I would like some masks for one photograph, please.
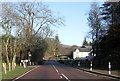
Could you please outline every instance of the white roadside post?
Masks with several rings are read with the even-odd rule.
[[[21,66],[22,66],[21,62],[20,65]]]
[[[31,55],[30,53],[29,56],[29,65],[31,65],[31,59],[30,61]]]
[[[90,67],[90,71],[92,71],[92,62],[91,60]]]
[[[80,60],[78,63],[78,68],[80,65]]]
[[[31,60],[30,62],[30,67],[31,65]]]
[[[26,65],[24,61],[23,63],[23,67],[26,68]]]
[[[34,62],[32,62],[33,67],[34,66]]]
[[[24,64],[22,59],[21,62],[22,64],[19,65],[23,66]]]
[[[110,61],[108,67],[109,65],[109,75],[111,75],[111,63]]]

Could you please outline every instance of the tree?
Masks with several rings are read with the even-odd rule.
[[[120,49],[119,45],[118,45],[120,42],[120,37],[119,39],[120,31],[120,2],[106,2],[102,5],[104,6],[100,9],[104,12],[102,14],[103,18],[107,23],[106,27],[107,26],[108,27],[107,32],[102,39],[101,43],[100,41],[101,48],[102,56],[104,55],[106,57],[103,57],[109,61],[112,61],[115,67],[120,67],[118,63],[120,56],[120,51],[117,49]]]
[[[55,38],[55,43],[54,41],[55,45],[55,53],[58,54],[60,53],[60,43],[58,35],[56,35]]]
[[[55,51],[54,52],[55,47],[55,43],[54,38],[46,38],[46,41],[48,45],[47,49],[48,48],[46,51],[45,55],[45,59],[47,59],[52,56],[53,56]]]
[[[88,23],[90,28],[91,28],[90,34],[92,35],[92,42],[94,45],[94,47],[92,47],[94,52],[96,52],[97,56],[98,54],[98,42],[99,38],[102,33],[101,30],[102,32],[101,25],[102,25],[101,20],[100,13],[101,15],[100,9],[97,3],[92,3],[91,8],[89,12],[89,15],[87,19],[88,19]]]
[[[84,38],[83,45],[84,47],[84,45],[88,46],[88,42],[87,42],[86,38]]]
[[[37,63],[35,64],[39,64],[43,63],[43,58],[47,49],[48,49],[48,45],[45,39],[42,39],[38,37],[34,37],[34,41],[32,42],[33,44],[30,50],[31,54],[32,54],[31,61]]]
[[[55,38],[46,38],[47,44],[48,44],[48,48],[46,52],[46,58],[50,57],[54,55],[60,55],[61,46],[60,43],[58,35],[56,35]]]
[[[61,18],[58,17],[58,18],[54,16],[50,9],[48,8],[49,7],[41,3],[34,3],[24,2],[26,3],[17,4],[15,10],[17,14],[15,14],[11,13],[15,19],[18,27],[19,29],[19,34],[17,35],[21,35],[23,39],[21,40],[25,39],[25,41],[24,41],[26,45],[25,44],[26,48],[29,48],[30,45],[32,40],[36,34],[37,35],[40,32],[42,38],[44,39],[48,37],[49,35],[50,37],[52,33],[51,28],[51,26],[56,25],[60,25],[62,22]]]
[[[13,21],[12,23],[11,18],[8,17],[8,14],[4,14],[5,10],[4,8],[3,11],[4,16],[0,17],[2,18],[2,23],[1,21],[0,25],[5,32],[5,34],[2,39],[3,47],[5,47],[5,54],[7,61],[8,64],[10,62],[9,57],[8,51],[9,43],[11,40],[11,33],[13,25]]]
[[[51,27],[53,26],[54,27],[63,24],[62,18],[61,17],[57,17],[53,15],[52,11],[47,7],[49,6],[42,4],[44,3],[40,3],[32,2],[34,3],[28,2],[22,2],[20,3],[2,3],[2,22],[0,22],[0,24],[5,32],[5,40],[3,40],[4,44],[4,48],[6,48],[6,54],[5,52],[7,59],[8,64],[9,62],[9,58],[13,58],[12,61],[15,61],[16,57],[16,54],[21,53],[22,58],[20,59],[26,59],[28,50],[34,50],[41,51],[36,49],[38,48],[33,48],[33,46],[35,46],[39,47],[36,42],[37,42],[42,45],[41,41],[44,40],[49,37],[53,34],[53,31]],[[11,39],[12,32],[14,32],[15,37],[14,41],[13,39]],[[44,56],[43,55],[42,53],[40,58]],[[34,38],[36,39],[36,38],[40,40],[34,40]],[[41,46],[44,50],[44,45],[43,47]],[[7,48],[9,47],[10,49]],[[45,45],[46,47],[46,44]],[[8,53],[9,52],[11,53]],[[12,56],[13,55],[15,56]]]

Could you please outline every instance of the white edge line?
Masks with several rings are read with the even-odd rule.
[[[60,74],[64,77],[66,78],[64,79],[68,79],[66,80],[71,81],[62,73]]]
[[[38,66],[34,68],[29,71],[28,71],[20,76],[16,78],[13,80],[11,81],[14,81],[20,78],[34,70],[40,66]]]
[[[98,76],[95,74],[84,71],[80,70],[81,69],[77,69],[75,70],[81,71],[86,73],[91,74],[95,76]]]

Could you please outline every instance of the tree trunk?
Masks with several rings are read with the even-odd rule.
[[[15,69],[15,65],[16,59],[16,52],[13,57],[12,64],[12,69]]]
[[[5,46],[6,52],[7,64],[9,64],[9,59],[8,55],[7,44]]]
[[[14,52],[13,50],[14,54],[12,62],[12,69],[15,69],[15,67],[16,55],[17,51],[16,53],[17,46],[16,48],[16,41],[15,39],[14,48]]]

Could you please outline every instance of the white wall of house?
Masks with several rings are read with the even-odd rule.
[[[86,59],[86,57],[88,57],[90,52],[80,52],[79,49],[76,49],[75,53],[74,51],[73,54],[73,59],[78,60],[82,59]]]

